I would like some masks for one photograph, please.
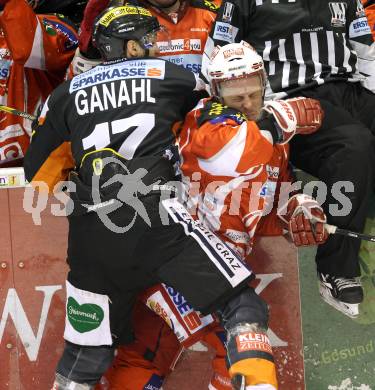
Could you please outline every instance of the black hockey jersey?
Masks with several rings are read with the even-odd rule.
[[[198,77],[184,68],[161,59],[142,58],[131,60],[124,60],[105,63],[75,77],[59,86],[49,97],[42,111],[40,120],[25,159],[24,167],[27,180],[42,181],[46,182],[51,190],[56,183],[66,178],[67,171],[79,165],[84,155],[95,150],[110,148],[129,160],[135,157],[152,156],[158,155],[174,141],[173,126],[182,119],[191,107],[192,92],[205,87]]]
[[[224,45],[228,43],[244,40],[250,43],[263,58],[269,78],[267,97],[274,98],[281,98],[288,94],[296,94],[299,90],[331,81],[342,80],[356,81],[361,80],[368,89],[375,91],[375,48],[361,0],[347,0],[335,2],[320,0],[231,0],[223,3],[206,45],[203,68],[205,68],[209,55],[216,44]]]

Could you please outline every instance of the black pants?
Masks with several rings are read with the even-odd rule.
[[[120,207],[108,213],[101,213],[104,209],[99,207],[93,212],[72,214],[69,218],[69,230],[68,261],[70,268],[68,279],[71,284],[78,289],[108,296],[110,300],[109,314],[111,332],[115,343],[128,343],[131,339],[131,330],[130,321],[133,304],[138,293],[151,286],[161,282],[168,284],[180,292],[195,309],[207,314],[217,309],[247,286],[252,274],[234,253],[218,238],[200,223],[193,220],[179,202],[172,203],[169,208],[169,214],[161,203],[163,192],[153,191],[147,194],[144,186],[139,186],[139,180],[137,186],[144,192],[127,197]],[[135,178],[130,173],[142,172],[137,170],[138,166],[147,167],[146,185],[151,189],[153,181],[162,180],[163,184],[174,176],[169,173],[169,163],[162,159],[146,158],[132,161],[127,168],[131,172],[124,172],[127,182],[121,183],[120,190],[116,188],[115,195],[119,196],[121,188],[134,188]],[[85,197],[90,201],[91,191],[87,192],[82,182],[75,194],[75,200],[85,204]],[[106,164],[106,169],[117,174],[121,171],[121,164]],[[103,189],[109,189],[105,184],[103,179]],[[105,177],[105,169],[100,177]]]
[[[155,157],[140,158],[129,161],[112,157],[106,162],[105,150],[89,155],[80,171],[72,176],[77,191],[71,191],[71,197],[77,209],[69,216],[68,262],[70,267],[67,299],[66,346],[57,368],[57,381],[65,384],[71,381],[95,385],[111,363],[115,346],[129,342],[132,335],[130,321],[134,301],[139,292],[156,283],[164,282],[181,292],[190,304],[204,314],[218,310],[223,328],[234,330],[238,324],[258,324],[262,328],[268,328],[268,305],[247,285],[253,274],[218,237],[208,230],[198,221],[194,221],[177,199],[167,201],[163,189],[170,188],[169,180],[174,178],[169,161]],[[228,360],[233,363],[248,357],[249,351],[240,354],[235,347],[228,347]],[[273,361],[272,355],[255,350],[262,358]],[[94,199],[99,193],[101,199]]]
[[[323,206],[328,218],[328,223],[350,230],[361,232],[364,227],[370,199],[372,195],[374,186],[375,152],[375,95],[364,88],[358,83],[338,82],[325,84],[316,88],[303,91],[302,95],[316,99],[320,101],[325,113],[322,126],[316,133],[306,136],[296,136],[291,142],[291,160],[295,166],[315,176],[326,184],[328,189],[327,199]],[[360,240],[332,235],[325,244],[318,246],[316,259],[318,271],[338,276],[351,277],[360,275],[358,256]],[[333,185],[339,181],[348,181],[354,184],[354,192],[345,194],[350,200],[352,207],[347,216],[335,216],[331,205],[340,204],[332,194]]]

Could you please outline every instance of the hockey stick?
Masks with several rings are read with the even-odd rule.
[[[354,232],[344,229],[339,228],[333,225],[325,224],[324,223],[324,227],[329,234],[336,234],[354,238],[356,238],[368,241],[375,242],[375,236],[373,236],[361,233]]]
[[[14,108],[2,105],[0,105],[0,111],[2,111],[15,115],[34,121],[36,118],[37,120],[36,116],[32,115],[22,111],[20,111]]]

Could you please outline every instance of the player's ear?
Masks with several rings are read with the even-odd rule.
[[[145,55],[145,51],[136,40],[128,40],[126,44],[126,58],[136,58],[141,57]]]

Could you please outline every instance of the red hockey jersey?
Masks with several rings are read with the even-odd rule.
[[[36,15],[25,0],[10,0],[6,5],[0,17],[0,104],[15,108],[34,115],[41,102],[46,99],[53,89],[63,81],[66,69],[72,59],[78,40],[75,29],[66,22],[62,17],[55,15]],[[22,159],[29,144],[31,131],[31,121],[5,112],[0,112],[0,167],[22,165]]]
[[[194,110],[189,113],[179,135],[179,147],[181,152],[183,180],[189,192],[187,203],[191,213],[196,215],[212,230],[218,233],[223,240],[243,258],[247,257],[251,251],[254,237],[260,220],[268,214],[272,217],[272,223],[267,225],[265,234],[282,234],[282,229],[274,211],[277,198],[277,189],[281,181],[291,182],[288,170],[288,147],[284,145],[273,145],[265,138],[255,122],[246,120],[244,115],[219,103],[212,99],[203,99]]]

